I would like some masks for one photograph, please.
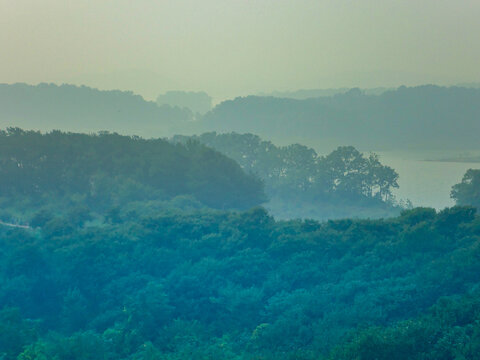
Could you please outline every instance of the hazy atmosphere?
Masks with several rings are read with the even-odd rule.
[[[161,92],[169,90],[205,90],[217,99],[277,90],[292,90],[308,88],[400,86],[433,83],[445,85],[479,81],[480,43],[474,34],[480,33],[480,2],[473,0],[406,0],[402,1],[380,0],[291,0],[212,0],[196,1],[104,0],[100,1],[32,0],[0,0],[0,83],[24,82],[30,83],[49,82],[83,84],[104,89],[131,90],[153,100]]]
[[[155,1],[91,0],[0,1],[0,360],[480,360],[480,0],[408,0],[256,0]]]

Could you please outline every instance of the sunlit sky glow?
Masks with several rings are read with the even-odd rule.
[[[204,90],[219,98],[252,93],[306,88],[398,86],[426,83],[450,84],[480,81],[480,40],[480,1],[475,0],[222,0],[128,1],[124,0],[0,0],[0,82],[47,82],[83,84],[108,89],[113,88],[130,89],[150,99],[167,90]]]

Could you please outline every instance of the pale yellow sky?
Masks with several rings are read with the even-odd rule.
[[[219,98],[276,90],[354,86],[367,87],[422,84],[426,82],[444,84],[480,81],[480,40],[480,0],[474,0],[229,0],[178,0],[172,1],[134,0],[0,0],[0,82],[48,82],[85,84],[106,89],[111,88],[130,89],[151,99],[165,90],[204,90]]]

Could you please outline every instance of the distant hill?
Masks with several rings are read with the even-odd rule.
[[[84,86],[45,84],[34,85],[20,84],[0,84],[0,129],[10,126],[42,130],[48,130],[57,129],[69,131],[92,132],[106,130],[149,137],[159,137],[168,136],[178,131],[182,124],[190,120],[192,115],[188,110],[166,106],[158,106],[153,102],[145,101],[142,97],[131,92],[115,91],[102,91]]]
[[[190,110],[195,114],[197,113],[202,115],[206,113],[211,110],[212,106],[212,99],[207,93],[203,92],[170,91],[160,94],[157,98],[157,104],[160,106],[166,105],[173,106],[181,108],[186,108]]]
[[[178,133],[187,135],[212,131],[223,132],[253,133],[282,145],[298,142],[312,147],[321,152],[327,152],[343,145],[353,146],[363,151],[401,150],[435,150],[444,149],[465,150],[480,149],[478,138],[480,131],[480,89],[471,87],[442,87],[430,85],[414,87],[402,87],[375,95],[356,89],[333,95],[302,99],[256,96],[250,96],[222,102],[196,122],[190,109],[156,104],[130,92],[114,91],[102,91],[83,86],[44,84],[34,86],[23,84],[0,84],[0,129],[10,126],[48,131],[54,129],[79,132],[95,132],[105,130],[146,137],[168,137]],[[291,96],[305,96],[316,95],[308,92]]]
[[[293,142],[300,142],[324,151],[330,150],[340,145],[352,145],[362,150],[429,149],[478,149],[480,145],[478,138],[480,131],[480,89],[426,85],[417,87],[403,87],[377,95],[367,95],[358,89],[353,89],[343,94],[302,100],[270,97],[249,96],[221,103],[203,118],[203,130],[208,131],[254,133],[278,143],[287,144]]]
[[[259,93],[258,96],[265,96],[286,98],[299,99],[304,99],[331,96],[348,92],[352,88],[336,88],[314,89],[303,89],[292,91],[276,91],[269,93]],[[360,89],[365,95],[379,95],[389,90],[393,90],[390,88],[381,87],[377,88]]]

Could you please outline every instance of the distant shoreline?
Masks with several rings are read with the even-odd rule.
[[[461,163],[480,163],[480,158],[478,157],[474,157],[476,158],[454,158],[434,159],[425,159],[422,161],[435,162],[442,162]]]

